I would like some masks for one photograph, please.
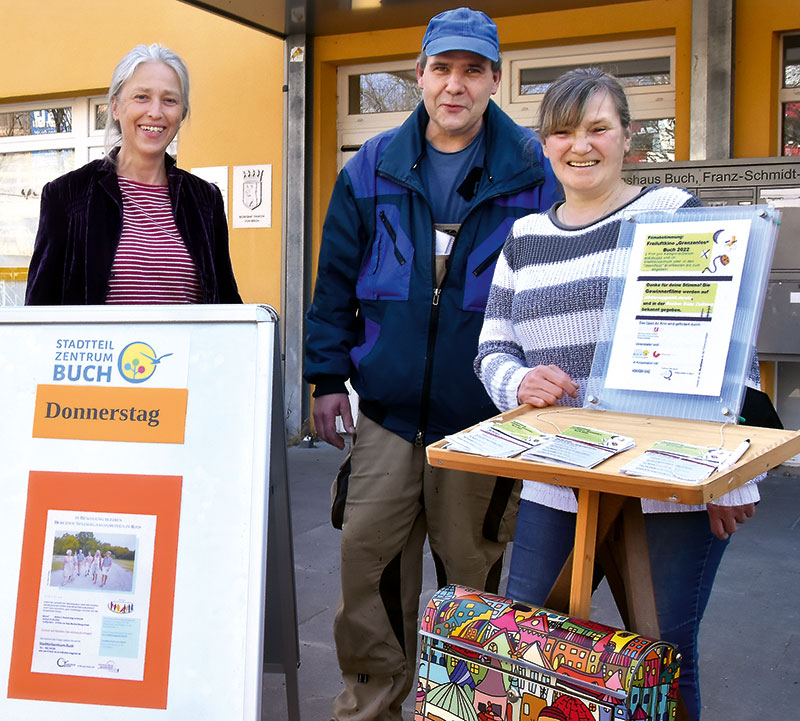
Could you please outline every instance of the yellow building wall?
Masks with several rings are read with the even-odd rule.
[[[180,167],[228,166],[230,184],[234,165],[272,164],[272,227],[263,229],[230,229],[231,253],[236,276],[244,302],[265,302],[279,309],[281,294],[281,235],[283,103],[283,41],[175,0],[138,0],[134,2],[109,2],[105,0],[71,0],[59,3],[48,0],[0,0],[0,15],[4,29],[0,52],[0,104],[49,98],[92,95],[106,92],[114,66],[136,44],[158,42],[176,51],[189,67],[191,87],[191,113],[178,138],[178,158]]]
[[[780,34],[800,31],[800,2],[796,0],[736,0],[735,68],[734,72],[734,157],[741,158],[774,156],[779,154],[779,102],[778,95],[780,87]]]
[[[691,0],[645,0],[632,3],[496,18],[502,51],[530,47],[674,35],[676,39],[676,160],[688,160],[691,57]],[[337,68],[342,65],[389,61],[418,56],[425,26],[320,37],[314,39],[314,102],[313,159],[314,167],[312,213],[313,217],[312,274],[315,278],[322,224],[336,176],[336,90]]]

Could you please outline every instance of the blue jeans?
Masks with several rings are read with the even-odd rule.
[[[700,720],[700,699],[697,642],[700,623],[707,605],[715,576],[728,541],[721,541],[711,533],[707,514],[703,511],[654,514],[645,514],[645,520],[658,616],[662,638],[678,647],[683,657],[678,685],[692,721]],[[538,605],[543,604],[573,546],[575,530],[575,515],[523,500],[520,505],[511,560],[507,590],[508,597]],[[595,583],[599,583],[601,574],[595,573]]]

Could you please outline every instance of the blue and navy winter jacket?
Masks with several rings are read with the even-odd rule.
[[[315,395],[345,391],[344,382],[349,378],[360,399],[360,412],[407,440],[426,445],[498,412],[471,370],[496,259],[516,218],[548,208],[561,196],[554,176],[532,132],[517,125],[491,101],[484,116],[486,160],[474,204],[454,242],[445,280],[436,288],[434,260],[434,230],[431,210],[417,167],[423,153],[428,116],[422,102],[405,124],[368,140],[341,172],[336,182],[324,224],[314,300],[307,314],[305,379],[316,386]]]

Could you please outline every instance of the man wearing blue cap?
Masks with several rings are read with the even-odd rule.
[[[341,565],[342,594],[333,630],[345,687],[334,702],[334,721],[401,721],[401,707],[414,682],[423,545],[427,534],[440,585],[453,583],[497,591],[506,542],[512,538],[520,490],[515,481],[429,467],[425,458],[425,446],[497,412],[471,369],[494,266],[514,219],[549,207],[559,198],[556,181],[532,132],[517,125],[489,99],[498,90],[501,66],[496,25],[484,13],[461,7],[435,16],[427,26],[416,74],[424,98],[404,125],[369,139],[338,176],[325,220],[314,300],[307,316],[305,378],[315,386],[314,422],[319,437],[342,449],[345,443],[336,432],[337,415],[353,438],[351,450],[333,486],[332,518],[342,530]],[[360,397],[357,435],[345,386],[348,378]]]

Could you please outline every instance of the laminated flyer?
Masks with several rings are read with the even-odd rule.
[[[475,429],[469,432],[445,437],[448,442],[447,448],[451,450],[490,457],[503,458],[514,457],[530,447],[527,444],[479,429]]]
[[[750,220],[698,221],[665,224],[642,223],[636,227],[628,271],[609,357],[606,387],[615,389],[715,396],[720,393],[742,277],[751,224]]]
[[[40,673],[135,680],[143,679],[156,526],[156,516],[118,513],[113,514],[50,510],[47,515],[44,558],[41,574],[31,670]]]
[[[584,468],[592,468],[616,454],[635,446],[633,438],[611,432],[578,425],[573,425],[558,434],[543,436],[534,442],[532,448],[522,455],[523,459],[541,462],[552,461]]]
[[[468,431],[446,436],[447,449],[490,457],[505,458],[514,457],[531,448],[532,440],[543,436],[540,432],[532,426],[518,420],[508,421],[487,421]]]
[[[723,448],[710,448],[668,440],[663,440],[656,443],[649,449],[619,470],[624,473],[634,476],[658,478],[671,481],[700,482],[705,480],[721,467],[731,456],[731,452]]]

